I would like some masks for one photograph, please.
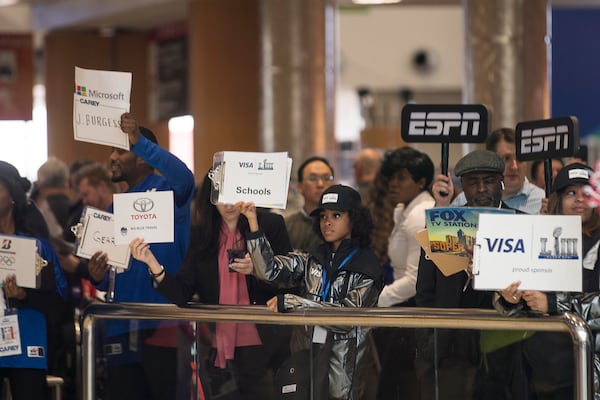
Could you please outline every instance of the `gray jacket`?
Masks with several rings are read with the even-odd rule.
[[[336,253],[332,254],[329,245],[323,244],[316,248],[314,253],[292,252],[285,256],[274,256],[269,243],[262,233],[258,232],[247,236],[247,247],[254,265],[254,274],[259,279],[270,282],[279,288],[300,287],[300,295],[286,294],[280,297],[279,310],[284,312],[307,307],[376,307],[379,294],[382,287],[382,272],[375,255],[370,248],[360,248],[356,240],[344,240]],[[367,360],[371,350],[367,339],[368,328],[355,327],[328,327],[325,343],[315,343],[313,328],[305,329],[293,339],[292,351],[308,349],[312,343],[313,358],[319,360],[328,360],[328,363],[313,362],[315,381],[322,383],[316,387],[317,399],[327,397],[333,399],[359,399],[364,391],[364,380],[360,378],[368,374],[361,366]]]

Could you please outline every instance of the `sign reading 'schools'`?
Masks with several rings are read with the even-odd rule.
[[[480,214],[473,261],[474,288],[482,290],[502,290],[515,281],[521,281],[520,290],[560,291],[582,291],[582,257],[581,216],[540,215],[510,215]]]
[[[217,196],[212,199],[214,203],[234,204],[240,201],[254,202],[257,207],[277,208],[286,209],[291,163],[287,152],[264,153],[260,152],[245,152],[223,151],[215,154],[214,160],[215,162],[211,177]]]
[[[117,194],[113,194],[114,216],[114,236],[116,245],[129,244],[132,239],[139,237],[143,238],[147,243],[169,243],[174,241],[174,200],[172,191],[150,191],[146,192],[138,192]]]
[[[415,104],[407,104],[402,108],[401,134],[404,141],[409,142],[458,143],[480,143],[485,141],[489,126],[488,110],[484,105],[478,104],[437,105]]]
[[[89,142],[129,150],[129,143],[128,136],[121,131],[120,124],[120,115],[130,110],[130,98],[132,74],[128,72],[89,70],[75,67],[75,86],[73,116],[74,140]]]

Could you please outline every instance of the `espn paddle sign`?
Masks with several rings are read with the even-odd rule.
[[[409,142],[454,143],[480,143],[485,141],[489,128],[489,113],[487,108],[480,104],[433,105],[415,104],[408,104],[403,107],[401,125],[401,134],[404,141]]]
[[[573,116],[522,122],[518,123],[515,130],[516,140],[516,158],[521,161],[528,161],[532,160],[568,157],[572,157],[578,149],[579,142],[578,119]]]

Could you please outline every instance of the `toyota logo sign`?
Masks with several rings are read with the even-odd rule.
[[[133,203],[133,207],[136,211],[141,213],[143,212],[147,212],[153,209],[154,205],[154,201],[149,198],[137,198]]]

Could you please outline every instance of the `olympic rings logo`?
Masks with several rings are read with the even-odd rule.
[[[11,266],[16,262],[16,258],[13,256],[7,256],[4,255],[0,256],[0,266]]]

